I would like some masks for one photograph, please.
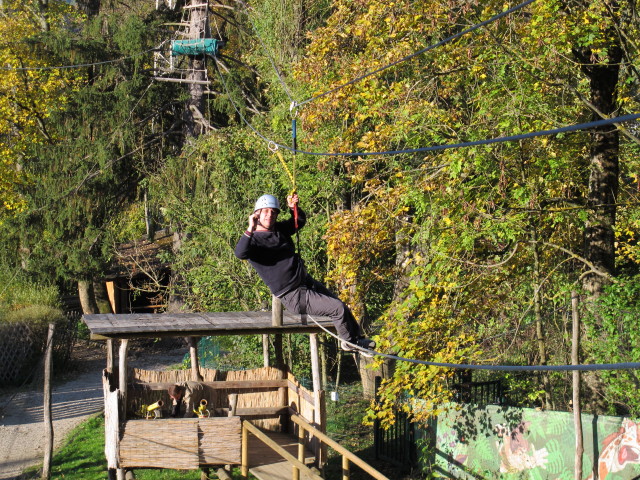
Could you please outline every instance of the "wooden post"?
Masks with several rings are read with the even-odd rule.
[[[128,347],[129,339],[123,339],[120,341],[119,356],[119,362],[118,381],[119,379],[118,387],[120,391],[120,401],[122,402],[121,407],[126,408],[125,401],[126,403],[128,372]],[[123,421],[126,417],[126,409],[121,412],[121,418]]]
[[[577,480],[582,480],[582,459],[584,451],[583,442],[583,435],[581,417],[580,394],[580,371],[574,369],[573,374],[573,410],[574,416],[575,438],[574,478]],[[578,311],[578,296],[576,292],[572,292],[571,296],[572,314],[572,365],[579,365],[580,326],[580,321]]]
[[[280,299],[272,295],[272,326],[283,326],[283,307]],[[283,368],[284,364],[284,360],[282,344],[282,334],[274,334],[274,341],[275,367],[279,368]]]
[[[267,334],[263,334],[262,336],[263,350],[263,366],[267,368],[270,364],[269,359],[269,335]]]
[[[305,437],[305,432],[304,428],[300,425],[298,425],[298,460],[303,463],[305,463],[305,447],[304,443]],[[300,472],[298,468],[294,466],[293,469],[293,480],[300,480]]]
[[[349,469],[350,471],[350,463],[348,458],[347,457],[343,455],[342,460],[342,479],[345,480],[349,480],[350,476]]]
[[[248,475],[248,431],[243,422],[242,429],[241,454],[241,474],[242,478],[246,479]]]
[[[108,480],[117,480],[117,473],[119,445],[119,427],[120,423],[119,416],[119,389],[116,388],[116,380],[113,373],[108,373],[105,368],[103,372],[103,393],[104,397],[105,435],[105,456],[107,460],[108,472]]]
[[[236,393],[229,395],[230,407],[228,414],[228,416],[237,416],[237,412],[238,394]]]
[[[197,346],[197,341],[195,337],[187,337],[187,341],[189,346],[191,363],[191,376],[192,380],[199,382],[204,380],[199,370],[199,364]]]
[[[53,345],[53,338],[55,330],[55,324],[50,322],[49,326],[45,353],[44,368],[44,403],[43,407],[44,413],[45,443],[44,458],[42,474],[42,479],[49,480],[51,475],[51,467],[53,448],[54,435],[52,419],[51,390],[52,357]]]
[[[281,302],[279,298],[272,294],[272,326],[282,326],[283,322],[283,307]]]
[[[289,406],[288,391],[288,387],[279,387],[278,392],[278,406]],[[282,432],[289,432],[290,425],[289,419],[290,415],[288,413],[284,413],[280,415],[280,427]],[[283,367],[280,371],[280,378],[283,380],[287,380],[288,373]]]
[[[119,381],[118,385],[119,389],[119,417],[121,421],[125,421],[126,417],[127,395],[128,365],[128,347],[129,339],[123,339],[120,341],[119,358]],[[117,480],[125,480],[125,470],[121,468],[117,468]]]
[[[310,350],[312,370],[313,389],[314,393],[318,391],[322,390],[319,356],[318,339],[318,334],[312,333],[310,336]]]
[[[112,373],[114,372],[115,360],[114,343],[113,339],[109,338],[106,342],[106,352],[107,356],[106,361],[106,368],[107,372]]]
[[[318,338],[318,334],[312,333],[310,336],[310,349],[312,373],[314,406],[313,415],[313,423],[316,428],[322,429],[321,397],[320,393],[322,389],[319,360]],[[315,438],[312,446],[318,465],[321,465],[323,460],[321,452],[322,450],[322,443]]]

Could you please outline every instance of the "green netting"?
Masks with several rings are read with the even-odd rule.
[[[203,39],[175,40],[171,42],[171,53],[173,56],[184,55],[197,55],[206,54],[215,56],[218,52],[219,42],[217,39],[207,38]]]

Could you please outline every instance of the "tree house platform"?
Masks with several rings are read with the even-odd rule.
[[[236,335],[295,333],[321,333],[322,329],[309,319],[306,324],[302,322],[301,316],[284,311],[281,325],[273,325],[272,312],[230,312],[138,314],[85,314],[82,319],[89,329],[93,340],[109,339],[162,338],[162,337]],[[335,328],[329,317],[314,317],[315,322],[335,333]]]

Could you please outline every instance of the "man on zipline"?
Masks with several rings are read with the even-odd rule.
[[[284,306],[293,313],[326,316],[331,318],[341,340],[341,348],[346,351],[360,351],[348,343],[370,350],[375,348],[375,342],[362,336],[359,326],[348,307],[322,284],[314,279],[307,273],[302,259],[296,252],[292,236],[306,224],[306,214],[298,205],[298,194],[287,196],[287,204],[292,215],[288,220],[276,222],[280,209],[279,200],[272,195],[263,195],[256,201],[253,212],[249,217],[248,228],[239,240],[235,248],[235,255],[240,259],[246,259],[269,288],[272,294],[279,298]],[[293,212],[297,206],[297,229]]]

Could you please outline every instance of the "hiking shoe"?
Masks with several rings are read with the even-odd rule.
[[[341,341],[341,348],[343,351],[350,352],[359,353],[366,357],[371,357],[374,355],[365,350],[372,350],[376,345],[375,341],[362,337],[352,342],[354,346],[349,343],[345,341]]]
[[[376,346],[376,342],[370,339],[363,337],[359,337],[355,343],[360,347],[369,350],[374,350]]]

